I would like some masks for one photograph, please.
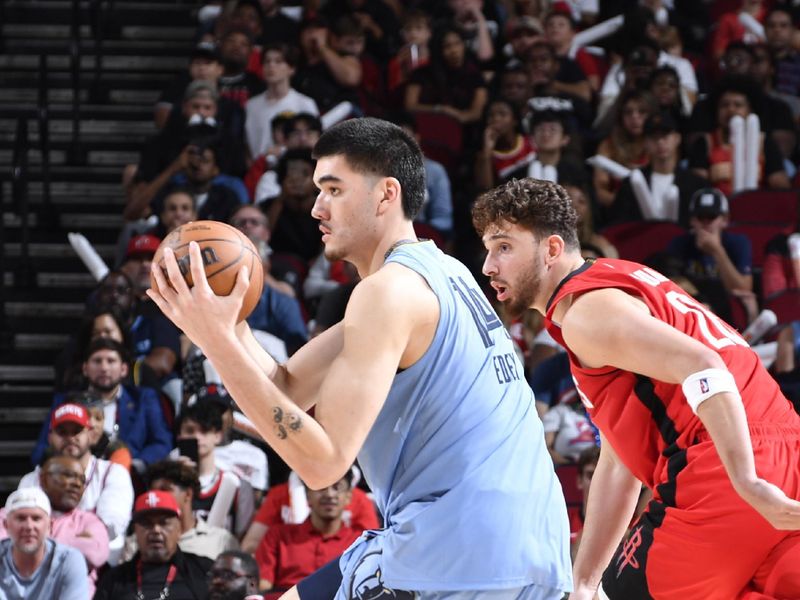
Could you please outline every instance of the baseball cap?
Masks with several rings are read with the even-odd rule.
[[[689,212],[691,216],[698,217],[716,217],[729,212],[729,205],[728,200],[724,194],[719,190],[715,188],[703,188],[696,191],[691,198],[689,205]]]
[[[679,131],[675,118],[667,112],[662,112],[650,116],[645,122],[643,131],[645,136],[662,135]]]
[[[161,241],[158,237],[148,234],[141,235],[135,236],[129,241],[126,252],[126,259],[136,256],[143,255],[154,255],[161,243]]]
[[[221,58],[218,47],[213,42],[200,42],[195,46],[190,55],[190,59],[201,58],[207,59],[212,61],[221,62]]]
[[[6,516],[17,510],[27,508],[38,508],[44,511],[47,515],[51,515],[51,507],[50,502],[46,494],[38,487],[18,489],[9,495],[5,504]]]
[[[232,408],[232,399],[225,388],[221,385],[212,383],[202,387],[187,401],[189,405],[196,403],[214,402],[226,409]]]
[[[89,428],[90,422],[88,412],[83,406],[73,403],[65,403],[56,408],[51,417],[51,430],[62,424],[68,422],[78,424],[85,428]]]
[[[181,517],[181,511],[175,498],[170,492],[158,490],[151,490],[141,494],[136,498],[132,518],[134,522],[146,514],[157,511],[170,513],[177,517]]]

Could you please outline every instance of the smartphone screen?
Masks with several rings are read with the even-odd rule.
[[[198,464],[198,446],[196,438],[179,438],[177,441],[177,446],[180,455],[185,456],[194,462]]]

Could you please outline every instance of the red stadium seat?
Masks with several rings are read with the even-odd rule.
[[[416,124],[422,150],[427,157],[441,163],[449,173],[453,172],[457,166],[461,157],[463,149],[463,131],[461,123],[454,118],[446,114],[428,111],[420,111],[415,113]]]
[[[764,308],[772,310],[776,314],[779,324],[786,324],[800,319],[800,290],[796,289],[790,289],[776,295],[765,301]]]
[[[616,247],[622,259],[638,262],[642,262],[654,254],[665,251],[671,240],[680,235],[686,233],[685,229],[673,222],[665,221],[654,221],[650,222],[639,222],[623,223],[611,226],[602,230],[602,235],[608,239],[610,243]]]
[[[756,223],[733,223],[726,231],[745,235],[750,239],[752,246],[752,264],[754,268],[760,269],[763,265],[767,243],[774,237],[782,233],[791,233],[794,227],[778,224]]]
[[[793,229],[798,219],[798,190],[748,190],[735,195],[730,199],[730,219],[732,223],[751,223],[779,225],[783,225]]]

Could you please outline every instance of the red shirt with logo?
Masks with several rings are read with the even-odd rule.
[[[751,428],[757,423],[767,423],[800,426],[800,419],[752,350],[736,331],[661,274],[640,264],[622,260],[599,259],[588,263],[566,277],[557,288],[547,307],[546,326],[549,332],[569,353],[571,369],[580,395],[594,423],[606,437],[622,461],[637,478],[651,488],[670,479],[667,467],[671,455],[708,437],[701,422],[688,405],[680,384],[667,383],[612,367],[584,368],[564,343],[559,325],[551,320],[557,304],[567,296],[577,297],[589,291],[606,288],[617,288],[642,300],[653,316],[718,352],[735,378]]]

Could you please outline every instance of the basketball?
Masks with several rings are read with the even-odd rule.
[[[163,255],[164,249],[168,247],[173,250],[181,272],[189,287],[193,285],[190,269],[189,243],[193,241],[197,242],[201,251],[205,273],[210,287],[219,297],[230,294],[235,284],[237,273],[241,265],[247,266],[250,279],[250,284],[244,298],[238,321],[247,318],[258,303],[263,289],[263,270],[260,256],[254,244],[240,230],[219,221],[203,220],[188,223],[177,228],[168,234],[159,246],[153,260],[166,274]],[[151,273],[151,285],[153,289],[158,290],[156,282]]]

